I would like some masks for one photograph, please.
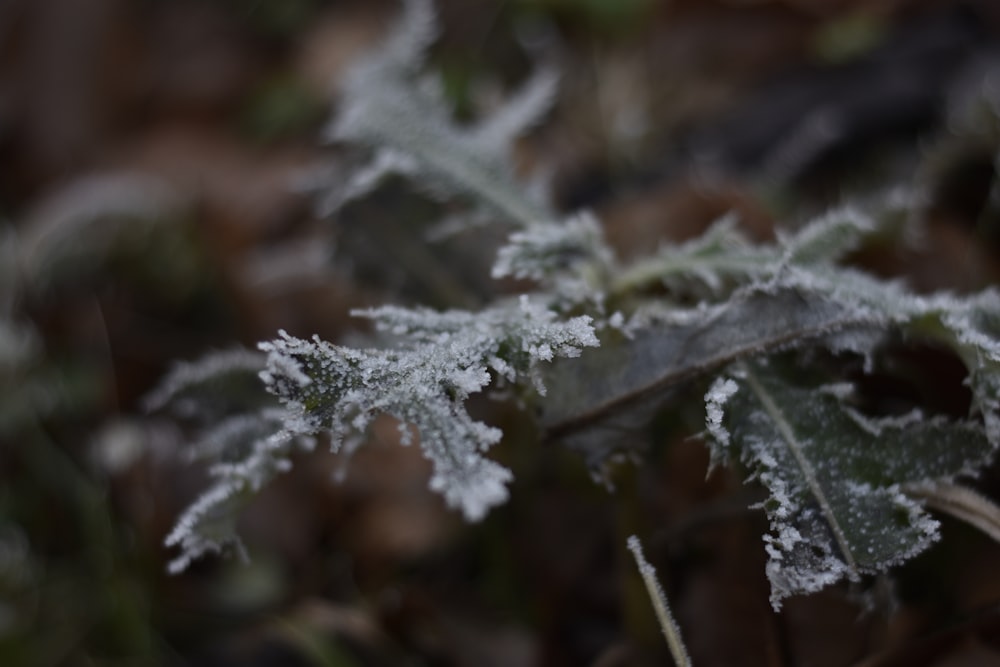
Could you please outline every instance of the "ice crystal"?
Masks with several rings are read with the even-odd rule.
[[[499,250],[492,272],[494,278],[512,277],[542,280],[554,270],[569,265],[579,258],[599,256],[605,261],[610,261],[610,254],[604,243],[599,224],[592,214],[582,213],[560,225],[540,225],[511,235],[507,245]]]
[[[706,424],[708,432],[721,446],[725,447],[729,445],[729,434],[722,425],[725,403],[738,390],[738,386],[731,378],[723,377],[718,377],[705,396],[706,412]]]

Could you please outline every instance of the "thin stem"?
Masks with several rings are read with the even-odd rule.
[[[930,508],[946,513],[978,529],[995,541],[1000,542],[1000,508],[994,502],[974,491],[962,485],[941,481],[928,482],[902,485],[902,490],[904,494],[922,501]]]
[[[640,542],[637,536],[633,535],[627,539],[627,546],[632,553],[653,605],[658,621],[665,636],[670,652],[677,667],[691,667],[692,663],[682,639],[679,627],[671,612],[666,596],[656,576],[656,569],[645,559]]]

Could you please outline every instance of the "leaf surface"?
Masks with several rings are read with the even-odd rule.
[[[720,306],[700,308],[675,315],[671,321],[657,322],[614,344],[602,340],[602,347],[585,351],[581,358],[554,364],[546,376],[546,383],[552,389],[543,408],[543,422],[551,437],[570,435],[592,427],[632,409],[652,403],[659,404],[671,389],[699,375],[722,368],[736,360],[782,349],[824,336],[853,331],[879,330],[885,323],[868,309],[857,309],[806,290],[780,288],[775,290],[760,289],[744,291]]]

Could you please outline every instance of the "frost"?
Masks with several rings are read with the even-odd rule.
[[[722,423],[725,405],[729,398],[738,391],[738,386],[733,379],[720,376],[714,382],[705,396],[706,416],[706,428],[714,443],[718,444],[720,449],[713,449],[713,466],[717,462],[722,460],[721,452],[729,445],[730,435]],[[720,454],[717,457],[717,450]]]
[[[456,199],[472,206],[435,227],[437,237],[499,221],[517,229],[497,255],[492,272],[494,277],[530,278],[553,290],[556,304],[568,307],[583,302],[600,303],[595,276],[608,270],[613,260],[596,217],[583,211],[564,219],[546,203],[547,197],[517,180],[509,151],[515,139],[537,122],[550,106],[555,96],[557,77],[552,69],[540,68],[506,104],[472,123],[462,126],[451,119],[440,80],[420,72],[423,52],[436,33],[433,10],[426,0],[408,0],[403,17],[383,47],[357,63],[348,74],[340,94],[341,106],[327,133],[330,139],[371,148],[374,153],[368,165],[356,170],[343,186],[326,194],[325,213],[332,213],[347,201],[372,191],[385,176],[398,173],[438,199]]]
[[[170,410],[180,418],[191,421],[195,425],[196,437],[179,453],[186,461],[205,463],[211,482],[209,487],[183,512],[165,541],[166,546],[179,547],[180,553],[169,565],[170,572],[181,572],[194,560],[206,554],[233,550],[245,556],[236,528],[237,518],[258,492],[276,476],[290,468],[290,457],[293,449],[312,450],[316,441],[308,434],[294,429],[295,420],[275,399],[267,394],[257,377],[265,366],[266,356],[242,348],[208,354],[200,360],[178,364],[144,400],[148,410]]]
[[[488,117],[479,123],[471,133],[471,140],[486,154],[504,154],[519,136],[538,122],[553,106],[558,88],[558,73],[552,69],[541,68],[510,97],[505,104]]]
[[[352,67],[340,92],[340,110],[326,133],[331,140],[369,147],[374,151],[370,162],[353,173],[343,186],[326,194],[324,209],[328,215],[350,200],[372,191],[385,176],[398,173],[439,199],[459,199],[472,207],[436,226],[435,234],[439,236],[497,221],[519,228],[500,251],[493,267],[493,277],[532,278],[553,287],[560,301],[570,304],[599,300],[591,273],[599,266],[606,270],[612,259],[597,219],[585,211],[564,219],[547,205],[545,192],[536,194],[516,178],[509,152],[514,140],[538,121],[550,107],[556,92],[557,75],[550,68],[541,68],[502,106],[474,122],[463,126],[451,119],[440,80],[421,72],[424,51],[436,33],[433,11],[427,0],[406,1],[403,18],[383,46]]]
[[[873,328],[882,329],[888,324],[875,313],[846,306],[821,294],[780,288],[741,290],[725,303],[677,311],[664,317],[651,316],[624,341],[588,352],[578,361],[556,363],[547,375],[552,379],[547,383],[562,389],[544,403],[543,421],[552,434],[572,434],[605,421],[613,421],[626,415],[633,409],[640,413],[647,412],[679,385],[695,376],[717,372],[736,360],[774,352],[819,340],[837,332]]]
[[[333,190],[327,193],[320,208],[322,215],[327,216],[331,215],[350,201],[364,197],[376,189],[384,180],[393,175],[412,175],[418,172],[417,163],[409,155],[389,149],[380,149],[368,164],[354,171],[342,188]]]
[[[700,297],[710,297],[722,293],[726,287],[743,280],[770,276],[781,257],[776,248],[753,246],[737,228],[735,215],[727,215],[718,220],[701,236],[681,244],[665,246],[657,253],[626,268],[616,277],[613,292],[631,291],[638,285],[660,283],[680,295],[691,293]]]

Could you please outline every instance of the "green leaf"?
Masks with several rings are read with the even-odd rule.
[[[882,572],[920,553],[937,538],[937,522],[924,513],[921,504],[903,493],[902,486],[951,479],[957,475],[971,473],[988,460],[994,449],[979,422],[954,422],[940,417],[926,418],[917,411],[901,417],[872,418],[861,414],[844,404],[848,389],[841,385],[816,388],[795,386],[768,364],[747,362],[716,382],[706,397],[714,458],[739,458],[771,493],[763,506],[771,525],[764,544],[770,558],[766,570],[772,586],[771,603],[777,610],[786,596],[816,591],[841,579],[859,580],[860,575]]]

